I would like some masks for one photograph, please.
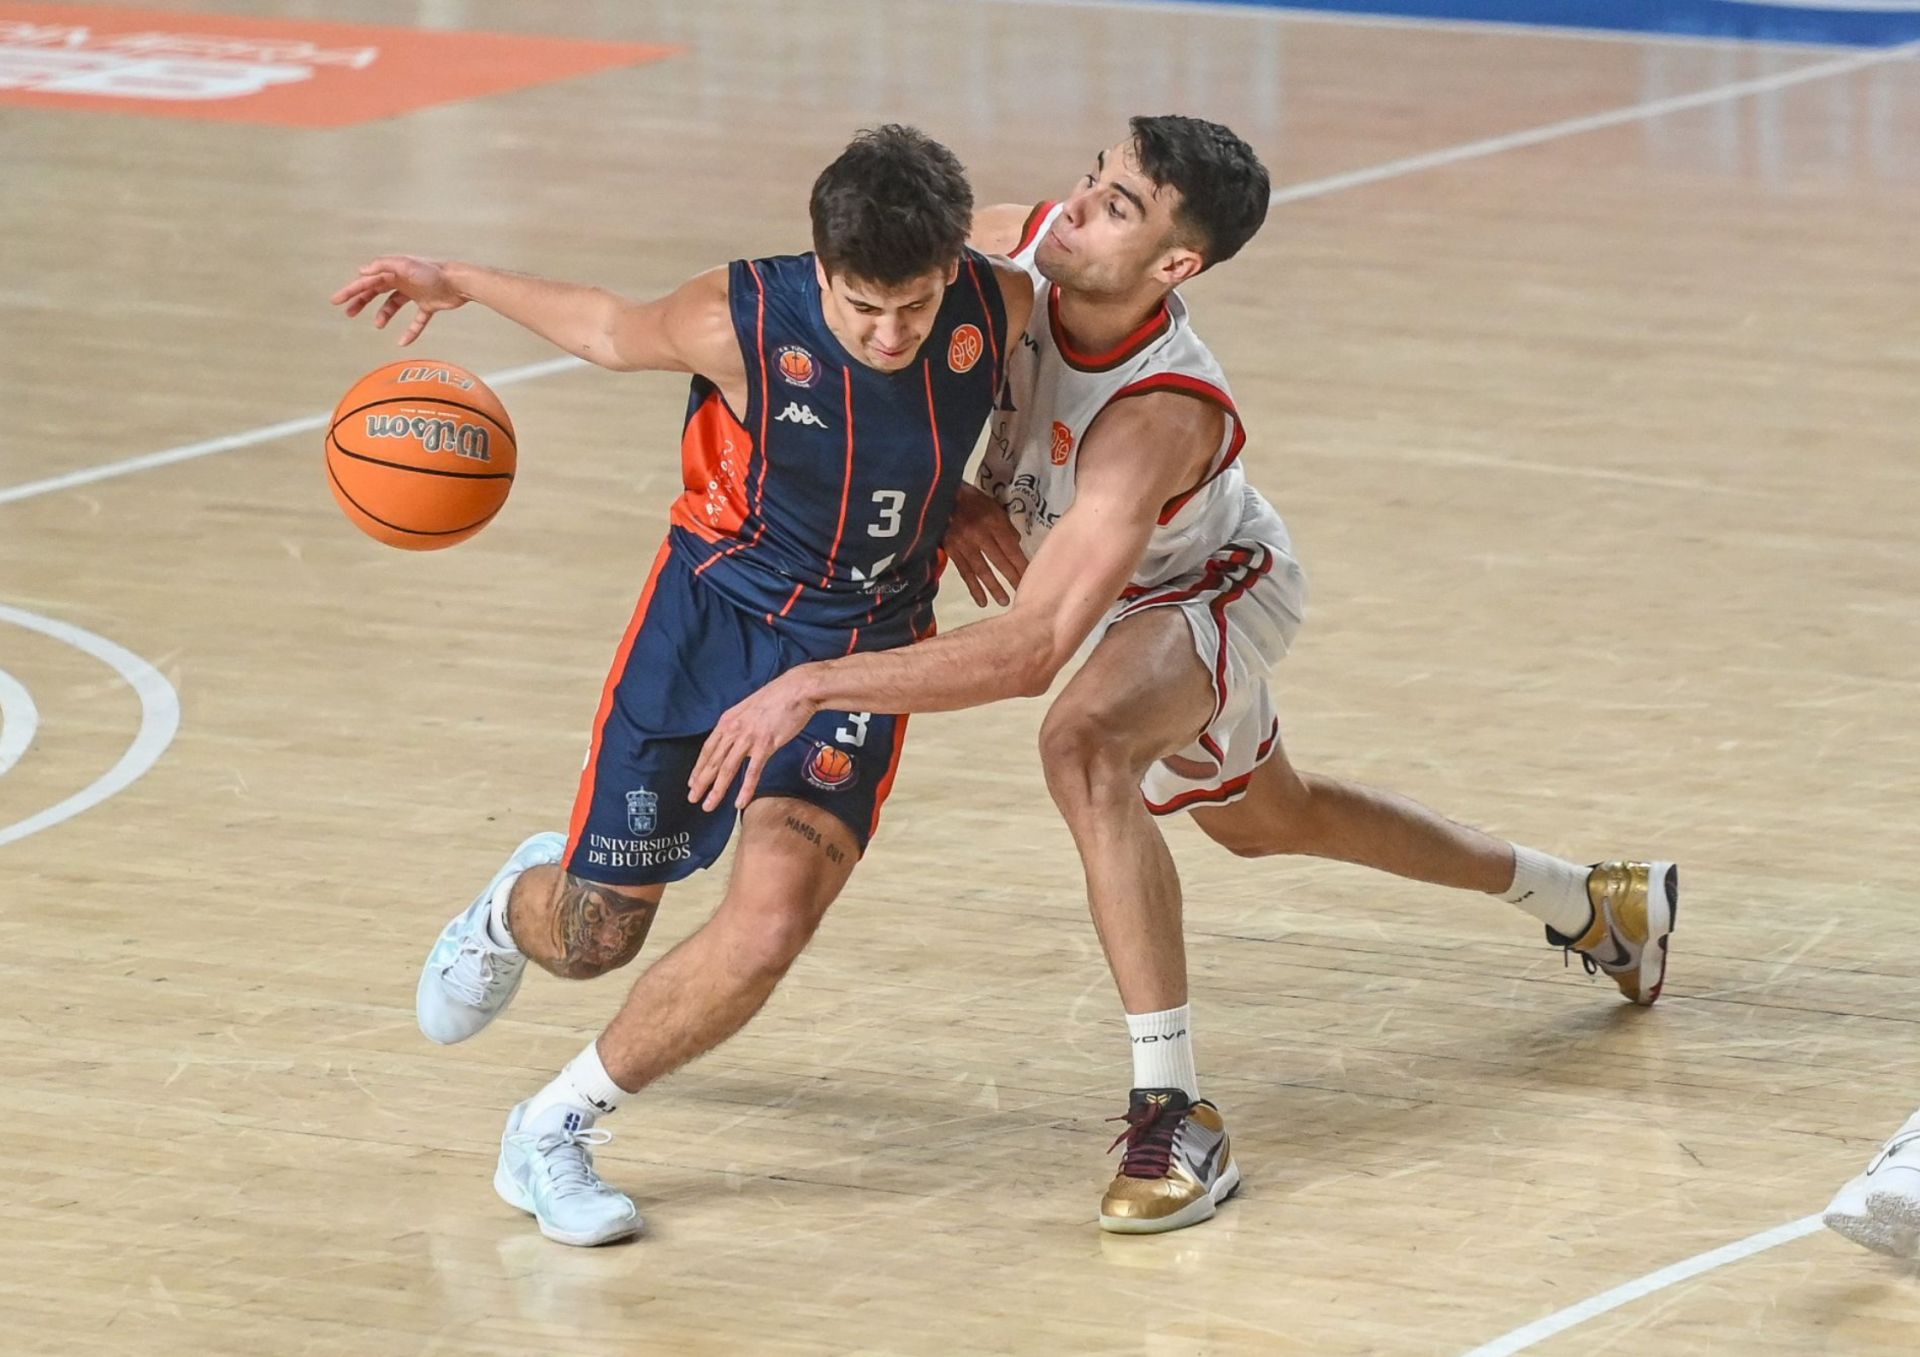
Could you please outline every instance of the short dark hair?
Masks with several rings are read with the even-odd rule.
[[[1269,173],[1249,145],[1222,124],[1180,115],[1134,116],[1130,121],[1134,147],[1142,172],[1157,185],[1175,187],[1181,199],[1173,214],[1177,233],[1202,255],[1206,267],[1232,258],[1259,229],[1268,213],[1271,193]]]
[[[949,149],[914,128],[890,124],[860,132],[814,182],[810,203],[814,250],[827,275],[844,274],[883,287],[897,287],[960,258],[973,214],[973,194],[963,166]]]

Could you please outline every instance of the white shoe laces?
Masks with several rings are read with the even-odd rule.
[[[456,958],[442,973],[448,988],[463,1002],[472,1007],[486,1007],[496,989],[510,978],[513,969],[509,958],[485,947],[476,939],[470,936],[463,940]]]
[[[1875,1173],[1892,1157],[1907,1146],[1920,1143],[1920,1127],[1896,1135],[1884,1146],[1869,1165],[1866,1171],[1868,1175]]]
[[[545,1164],[552,1197],[556,1199],[584,1195],[597,1195],[609,1190],[594,1170],[590,1148],[604,1145],[612,1139],[612,1133],[601,1127],[569,1132],[549,1133],[532,1140],[533,1149]]]

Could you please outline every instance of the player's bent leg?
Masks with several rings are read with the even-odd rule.
[[[1241,1183],[1220,1111],[1198,1096],[1192,1049],[1178,877],[1162,836],[1142,799],[1139,782],[1149,766],[1189,746],[1213,713],[1214,695],[1209,674],[1198,658],[1190,627],[1177,611],[1154,608],[1113,625],[1051,710],[1041,732],[1042,759],[1050,791],[1075,837],[1087,877],[1090,909],[1128,1016],[1133,1066],[1122,1161],[1101,1199],[1098,1224],[1112,1233],[1158,1233],[1208,1220]]]
[[[1276,736],[1269,759],[1255,770],[1243,798],[1232,805],[1192,809],[1193,821],[1211,838],[1239,856],[1302,854],[1350,862],[1414,880],[1501,896],[1541,918],[1551,944],[1581,955],[1589,972],[1604,972],[1630,1001],[1648,1006],[1660,996],[1678,905],[1678,869],[1672,862],[1609,861],[1584,869],[1517,846],[1447,819],[1409,798],[1339,778],[1294,770]]]
[[[1487,893],[1506,891],[1514,876],[1513,847],[1483,832],[1452,822],[1406,797],[1335,777],[1295,771],[1278,737],[1267,760],[1255,769],[1242,799],[1228,806],[1192,808],[1192,820],[1213,840],[1239,856],[1252,857],[1293,853],[1348,861],[1414,880]]]
[[[511,937],[525,957],[559,978],[591,979],[625,966],[637,955],[648,934],[666,887],[662,884],[625,886],[589,880],[555,865],[530,868],[514,883],[507,904],[506,920]]]
[[[1188,626],[1176,610],[1156,608],[1113,625],[1050,709],[1040,732],[1040,755],[1049,792],[1075,839],[1086,876],[1090,911],[1125,1007],[1130,1014],[1169,1009],[1187,1002],[1179,882],[1164,839],[1140,796],[1141,777],[1154,762],[1188,746],[1207,721],[1214,703],[1208,677],[1194,650]]]
[[[729,1038],[757,1012],[814,934],[828,907],[842,890],[861,854],[857,838],[844,822],[817,806],[783,796],[757,799],[743,815],[740,845],[725,896],[712,918],[643,973],[597,1044],[607,1072],[622,1089],[633,1093]]]
[[[574,1245],[601,1245],[637,1234],[643,1225],[631,1198],[597,1177],[592,1150],[610,1138],[594,1121],[641,1089],[732,1036],[757,1012],[811,938],[860,857],[860,840],[842,820],[806,802],[775,796],[754,801],[742,818],[741,841],[725,898],[708,922],[641,974],[611,1024],[551,1084],[509,1114],[495,1177],[496,1191],[510,1204],[534,1215],[546,1237]]]

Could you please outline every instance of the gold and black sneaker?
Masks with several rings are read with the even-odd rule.
[[[1638,1005],[1651,1005],[1660,995],[1667,966],[1669,938],[1676,924],[1678,905],[1678,869],[1675,863],[1611,861],[1594,865],[1586,885],[1594,916],[1586,932],[1577,938],[1546,929],[1548,942],[1570,953],[1579,953],[1589,974],[1603,972],[1613,979],[1625,997]]]
[[[1192,1101],[1180,1089],[1134,1089],[1124,1118],[1128,1125],[1109,1149],[1125,1144],[1124,1161],[1102,1200],[1099,1223],[1103,1230],[1121,1233],[1149,1233],[1175,1230],[1211,1219],[1219,1204],[1236,1192],[1241,1180],[1219,1110],[1208,1100]]]

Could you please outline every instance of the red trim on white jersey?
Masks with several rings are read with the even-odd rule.
[[[1262,548],[1257,559],[1250,548],[1237,547],[1209,561],[1198,585],[1156,594],[1144,593],[1126,602],[1116,619],[1137,614],[1152,607],[1183,604],[1211,592],[1216,595],[1206,601],[1216,627],[1218,644],[1213,666],[1214,708],[1205,725],[1210,726],[1224,708],[1228,694],[1227,658],[1229,649],[1226,609],[1270,572],[1275,558],[1271,550]],[[1224,757],[1218,747],[1203,733],[1200,743],[1217,761]]]
[[[1054,201],[1045,201],[1035,205],[1023,224],[1018,242],[1007,254],[1011,257],[1025,252],[1035,241],[1046,218],[1059,204]]]
[[[1049,322],[1054,343],[1063,360],[1071,367],[1081,371],[1094,372],[1110,370],[1136,356],[1150,344],[1174,328],[1172,315],[1164,300],[1153,314],[1112,348],[1098,354],[1088,354],[1074,345],[1059,316],[1059,288],[1049,286],[1047,301]]]
[[[1156,803],[1142,796],[1150,813],[1156,816],[1168,815],[1199,804],[1219,804],[1233,799],[1247,790],[1260,765],[1269,757],[1278,739],[1279,726],[1276,720],[1270,733],[1257,749],[1254,767],[1247,773],[1211,788],[1196,788],[1178,794],[1165,803]]]
[[[1174,391],[1207,401],[1223,410],[1232,424],[1231,440],[1225,455],[1200,482],[1167,502],[1156,521],[1163,526],[1168,524],[1189,501],[1237,460],[1246,442],[1245,429],[1231,396],[1220,388],[1202,379],[1178,372],[1162,372],[1150,375],[1120,389],[1106,402],[1109,407],[1117,400],[1158,391]]]

